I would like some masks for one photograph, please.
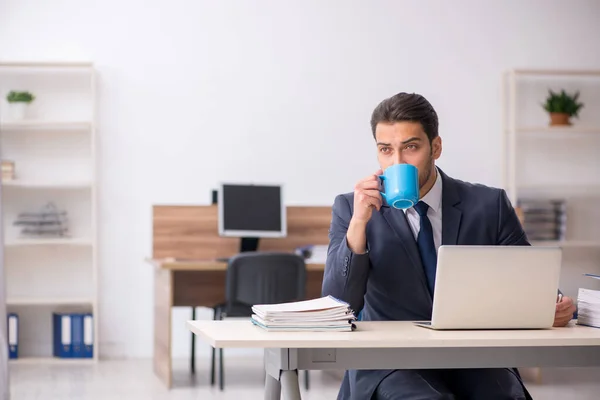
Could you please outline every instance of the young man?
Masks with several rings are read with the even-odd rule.
[[[361,320],[430,320],[432,311],[432,298],[438,249],[440,245],[530,245],[504,190],[468,183],[451,178],[434,165],[442,151],[442,141],[438,134],[438,119],[435,110],[425,98],[417,94],[400,93],[381,102],[372,113],[371,127],[375,139],[380,170],[358,182],[353,193],[338,195],[334,200],[327,261],[323,284],[323,293],[347,301],[356,312],[361,311]],[[481,399],[526,399],[526,390],[513,369],[453,369],[447,370],[347,370],[337,399],[451,399],[458,398]],[[420,200],[412,209],[400,210],[389,207],[380,195],[378,175],[390,165],[406,162],[417,167],[419,174]],[[572,317],[575,309],[572,299],[564,296],[556,308],[554,326],[565,326]]]

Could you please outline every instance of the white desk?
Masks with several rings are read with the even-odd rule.
[[[269,400],[279,399],[282,391],[286,400],[300,400],[297,370],[354,369],[402,369],[447,368],[532,367],[600,366],[600,329],[577,326],[545,330],[465,331],[435,331],[415,326],[409,322],[358,322],[356,332],[267,332],[253,325],[248,321],[188,321],[188,329],[215,348],[265,348],[265,368],[267,372],[265,398]]]

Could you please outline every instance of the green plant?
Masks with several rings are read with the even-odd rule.
[[[35,96],[29,92],[10,91],[7,96],[7,101],[10,103],[15,103],[19,102],[30,103],[35,100]]]
[[[549,89],[549,94],[546,100],[542,105],[545,110],[550,113],[562,113],[567,114],[571,117],[578,117],[579,110],[583,107],[583,103],[578,102],[579,90],[572,95],[568,94],[563,89],[560,93],[556,93]]]

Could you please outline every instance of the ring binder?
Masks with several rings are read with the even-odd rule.
[[[7,322],[9,353],[9,359],[14,359],[18,358],[19,348],[19,318],[18,314],[14,313],[9,313],[7,316]]]

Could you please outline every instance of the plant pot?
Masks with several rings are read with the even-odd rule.
[[[550,113],[550,119],[551,117],[550,125],[553,126],[558,126],[571,125],[570,121],[570,117],[568,113]]]
[[[16,102],[12,103],[9,103],[8,111],[9,115],[10,120],[21,120],[25,119],[27,115],[27,111],[29,104],[24,102]]]

